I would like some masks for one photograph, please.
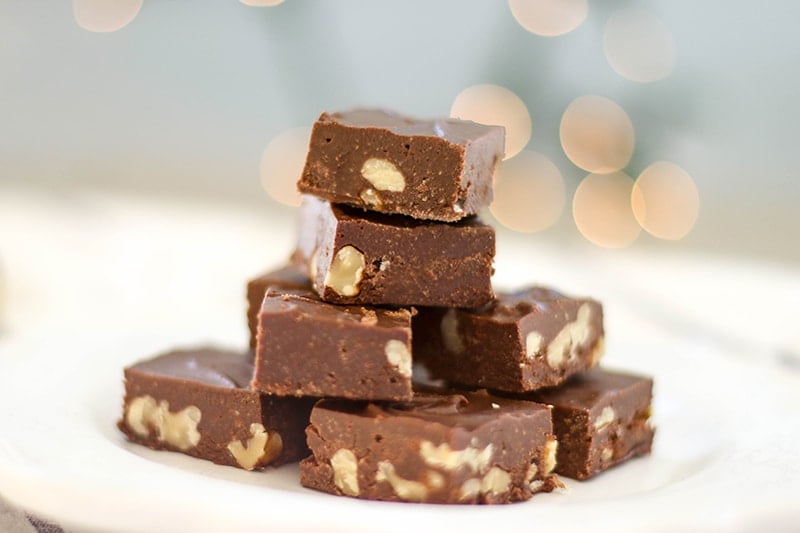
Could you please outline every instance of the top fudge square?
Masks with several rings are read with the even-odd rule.
[[[418,219],[451,222],[476,213],[491,203],[493,174],[504,153],[505,128],[455,119],[419,120],[377,109],[362,109],[321,115],[313,127],[307,159],[298,187],[301,192],[315,195],[334,203],[343,203],[374,211],[404,215]]]

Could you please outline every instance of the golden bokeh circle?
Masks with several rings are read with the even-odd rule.
[[[633,125],[627,113],[618,104],[607,98],[594,95],[580,96],[572,101],[563,113],[560,125],[560,138],[563,149],[568,158],[577,166],[591,173],[609,173],[622,169],[628,164],[633,152],[635,141],[635,135]]]
[[[77,25],[88,31],[99,33],[114,32],[124,27],[134,20],[142,7],[143,0],[73,0],[73,15]]]
[[[296,185],[302,173],[309,144],[310,128],[306,127],[300,127],[287,130],[274,137],[268,144],[263,153],[260,163],[260,177],[262,186],[269,196],[283,204],[293,206],[299,206],[301,202],[301,197]]]
[[[637,221],[647,232],[662,239],[679,240],[686,236],[693,228],[699,215],[700,201],[698,190],[692,177],[678,165],[667,161],[658,161],[647,167],[638,177],[633,187],[631,195],[631,205]]]
[[[532,124],[529,112],[525,104],[515,93],[504,87],[492,84],[480,84],[466,88],[458,94],[452,105],[450,113],[452,117],[490,125],[499,125],[505,127],[505,159],[511,158],[521,151],[531,138]]]
[[[551,160],[541,153],[524,150],[516,156],[501,163],[494,185],[494,198],[489,208],[493,215],[501,225],[520,232],[537,232],[548,228],[557,222],[563,211],[566,200],[565,185],[561,172]]]
[[[558,36],[569,32],[575,29],[586,19],[588,12],[588,0],[509,0],[509,7],[512,14],[519,24],[529,32],[542,36]]]
[[[590,174],[584,178],[577,188],[573,198],[573,218],[578,229],[585,238],[596,245],[608,248],[624,248],[633,243],[642,230],[632,212],[630,199],[634,181],[622,171],[608,174]]]

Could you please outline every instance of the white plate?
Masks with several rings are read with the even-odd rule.
[[[182,210],[179,225],[172,219],[177,208],[113,204],[114,218],[104,211],[94,220],[64,218],[54,227],[51,211],[30,206],[4,218],[0,201],[0,228],[25,220],[40,220],[26,235],[0,251],[9,268],[8,324],[0,340],[0,495],[14,503],[69,528],[126,531],[318,530],[333,531],[407,531],[416,528],[467,531],[496,531],[503,525],[543,531],[682,530],[791,530],[800,520],[796,501],[800,491],[800,433],[800,378],[767,359],[748,359],[728,352],[716,336],[702,337],[656,323],[615,289],[613,280],[573,271],[571,279],[563,274],[575,263],[550,250],[536,250],[540,275],[578,286],[596,283],[607,306],[608,366],[647,373],[656,376],[655,422],[657,431],[653,455],[626,463],[586,483],[567,480],[565,492],[538,495],[526,503],[492,507],[441,506],[368,502],[318,493],[299,487],[295,465],[256,474],[218,466],[175,453],[153,452],[127,443],[114,426],[121,407],[123,366],[167,347],[206,341],[244,345],[242,281],[262,264],[244,244],[254,241],[253,219],[205,210]],[[756,283],[783,296],[798,280],[750,269],[736,279],[741,289]],[[510,262],[497,261],[500,280],[519,280],[514,266],[534,260],[526,253],[509,254]],[[224,239],[187,229],[210,217]],[[757,306],[752,322],[781,320],[761,316],[787,303],[780,301]],[[709,263],[689,258],[676,263],[688,274]],[[135,228],[158,227],[159,239],[149,240]],[[180,253],[168,256],[171,242],[181,242]],[[281,243],[267,258],[285,253]],[[623,262],[630,272],[635,260],[629,257]],[[48,246],[31,244],[50,236]],[[674,296],[683,284],[663,293]],[[154,262],[136,263],[143,254]],[[114,244],[125,235],[126,246]],[[216,253],[207,253],[212,240]]]

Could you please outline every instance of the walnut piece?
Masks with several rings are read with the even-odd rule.
[[[364,203],[369,206],[374,207],[381,207],[382,202],[378,194],[372,188],[368,188],[361,191],[359,196]]]
[[[528,359],[532,359],[540,352],[542,345],[543,341],[543,337],[540,332],[534,331],[530,331],[526,336],[526,355]]]
[[[407,501],[422,501],[428,494],[428,487],[421,482],[405,479],[397,475],[393,464],[388,461],[379,461],[375,478],[376,482],[387,481],[391,486],[396,495],[401,499]]]
[[[399,374],[405,377],[411,377],[412,373],[412,356],[405,343],[398,340],[392,339],[387,342],[385,346],[385,353],[388,363],[397,368]]]
[[[456,353],[460,353],[464,351],[464,344],[459,334],[458,327],[458,318],[456,309],[450,308],[444,315],[441,321],[440,328],[443,342],[446,349],[451,352]]]
[[[331,263],[324,281],[324,286],[329,287],[341,296],[354,296],[358,294],[360,290],[359,285],[362,279],[364,269],[366,264],[365,259],[363,254],[353,246],[347,245],[338,250]]]
[[[511,482],[511,477],[509,473],[494,465],[483,477],[481,481],[481,488],[480,490],[482,494],[496,495],[500,495],[508,492]]]
[[[584,303],[579,309],[575,321],[571,322],[564,326],[558,334],[550,343],[547,348],[547,362],[550,367],[557,368],[563,363],[565,359],[572,359],[577,356],[577,352],[588,341],[591,331],[592,308],[588,303]]]
[[[337,451],[331,458],[330,462],[333,469],[334,477],[334,483],[338,489],[342,491],[343,494],[351,496],[358,496],[360,491],[358,481],[358,465],[357,460],[353,452],[347,449],[343,448]]]
[[[492,443],[481,449],[471,446],[469,446],[461,450],[453,450],[446,442],[436,446],[432,442],[425,440],[420,443],[420,455],[427,465],[449,471],[453,471],[462,467],[467,467],[470,471],[483,474],[488,467],[492,457],[493,451]]]
[[[156,430],[158,440],[166,443],[180,450],[185,451],[197,445],[201,437],[197,428],[201,418],[201,412],[198,407],[191,405],[186,407],[180,411],[174,413],[169,410],[169,404],[165,399],[158,402],[152,397],[147,395],[134,398],[127,406],[125,419],[128,426],[140,437],[148,437],[151,427]]]
[[[609,406],[607,406],[602,409],[600,413],[596,418],[593,424],[594,427],[598,432],[608,426],[615,420],[616,416],[614,409]]]
[[[543,462],[543,477],[551,474],[555,468],[556,464],[556,460],[558,443],[557,439],[551,439],[544,445]]]
[[[387,160],[379,158],[370,158],[365,161],[361,168],[361,175],[375,187],[379,191],[401,192],[405,189],[406,183],[405,177],[394,164]]]
[[[235,440],[228,443],[227,448],[236,461],[239,466],[246,470],[252,470],[256,467],[268,464],[276,458],[282,450],[283,446],[281,435],[276,432],[271,433],[267,432],[263,425],[259,423],[252,423],[249,429],[251,436],[244,445],[240,440]]]

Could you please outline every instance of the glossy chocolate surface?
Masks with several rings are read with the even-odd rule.
[[[492,201],[492,180],[497,164],[503,159],[504,141],[504,128],[455,119],[419,120],[378,109],[360,109],[339,113],[322,113],[312,131],[309,151],[302,177],[298,183],[299,190],[338,203],[344,203],[374,211],[399,214],[425,220],[454,221],[475,214]],[[389,187],[369,179],[364,170],[367,161],[378,161],[392,170],[395,180]]]
[[[483,387],[509,392],[522,392],[560,385],[571,376],[595,366],[603,353],[604,328],[602,307],[597,301],[585,298],[572,298],[548,288],[532,287],[509,293],[499,293],[493,301],[476,309],[421,308],[413,321],[415,358],[427,367],[432,377],[470,387]]]

